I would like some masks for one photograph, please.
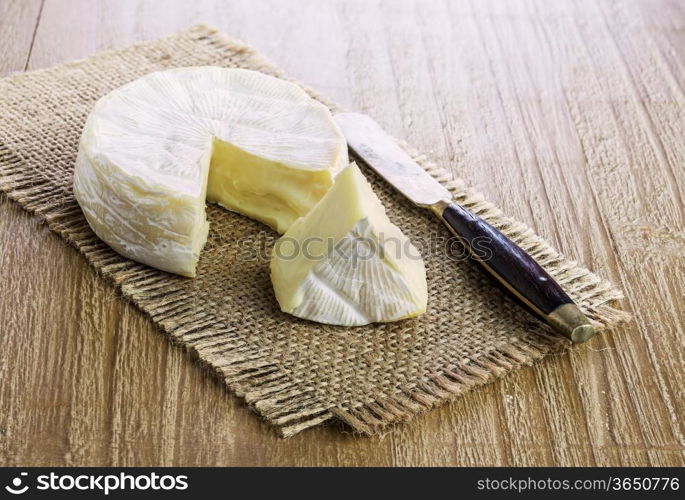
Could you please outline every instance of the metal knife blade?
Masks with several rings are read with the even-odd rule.
[[[365,114],[350,112],[335,114],[334,119],[341,129],[347,141],[348,145],[359,157],[412,202],[420,206],[429,207],[440,201],[450,201],[452,197],[449,191],[432,177],[405,152],[392,137],[387,134],[372,118]]]

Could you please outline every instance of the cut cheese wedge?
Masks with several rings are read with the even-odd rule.
[[[346,142],[327,108],[312,99],[297,85],[253,71],[212,67],[195,67],[152,73],[111,92],[97,102],[87,120],[82,134],[73,183],[75,196],[94,232],[121,255],[163,270],[194,277],[199,254],[207,238],[208,228],[205,212],[205,199],[263,222],[283,233],[298,218],[306,214],[331,187],[335,176],[348,163]]]
[[[295,222],[274,246],[271,262],[271,277],[276,297],[282,310],[295,316],[326,324],[350,326],[364,325],[374,322],[387,322],[417,316],[427,310],[427,287],[425,266],[420,254],[398,227],[390,222],[381,203],[354,162],[338,175],[334,185],[308,214]]]

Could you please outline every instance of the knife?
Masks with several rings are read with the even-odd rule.
[[[349,147],[358,157],[413,203],[421,207],[432,210],[469,251],[472,258],[478,263],[532,312],[545,321],[555,330],[575,343],[585,342],[593,336],[595,331],[588,319],[554,279],[527,253],[495,228],[465,208],[454,202],[451,193],[411,158],[406,151],[371,118],[363,113],[343,112],[333,116],[346,138]]]

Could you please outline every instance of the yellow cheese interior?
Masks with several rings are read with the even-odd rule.
[[[207,188],[207,200],[260,221],[283,233],[300,217],[304,216],[323,196],[333,184],[333,175],[329,169],[313,170],[292,168],[275,161],[254,155],[234,145],[214,138],[213,142],[211,163],[209,170]]]

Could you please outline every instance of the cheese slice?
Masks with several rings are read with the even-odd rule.
[[[274,246],[271,261],[271,277],[276,297],[282,310],[295,316],[322,323],[349,326],[363,325],[374,322],[386,322],[417,316],[427,310],[427,290],[425,266],[420,254],[398,227],[390,222],[381,203],[354,162],[338,175],[334,185],[308,214],[296,221]]]
[[[312,99],[297,85],[253,71],[212,67],[197,67],[170,70],[150,74],[115,90],[97,102],[87,120],[82,134],[73,183],[75,196],[94,232],[120,254],[159,269],[194,277],[199,254],[207,238],[208,228],[205,211],[205,199],[263,222],[283,233],[298,218],[306,214],[333,184],[334,175],[348,164],[346,142],[327,108]]]

